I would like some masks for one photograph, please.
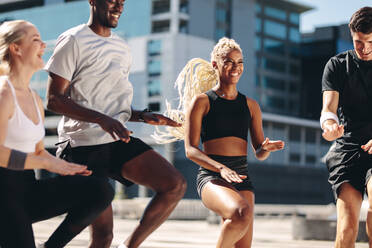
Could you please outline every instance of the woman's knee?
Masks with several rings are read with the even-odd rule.
[[[230,220],[231,218],[232,223],[236,223],[236,225],[241,225],[245,226],[249,224],[250,224],[253,218],[253,206],[250,206],[247,202],[243,201],[238,204],[236,204],[231,210],[230,208],[231,216]]]

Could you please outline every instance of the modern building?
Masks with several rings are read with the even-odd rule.
[[[314,119],[314,120],[319,119],[320,115],[322,98],[321,100],[321,82],[324,68],[329,59],[335,55],[348,50],[353,49],[353,45],[351,35],[347,24],[336,26],[317,27],[314,32],[302,34],[301,53],[302,74],[301,79],[302,83],[301,104],[301,115],[303,118]]]
[[[134,59],[130,77],[134,87],[134,97],[133,108],[138,109],[149,107],[155,111],[164,111],[165,99],[177,100],[177,93],[173,86],[178,74],[189,59],[198,57],[209,60],[211,50],[218,39],[224,36],[232,37],[241,45],[244,55],[245,71],[238,86],[239,91],[258,101],[263,111],[263,123],[265,136],[275,139],[283,139],[286,143],[286,150],[272,154],[269,159],[263,162],[258,162],[250,148],[248,155],[252,177],[257,189],[257,202],[288,203],[327,203],[333,200],[326,179],[327,175],[324,164],[320,161],[330,146],[322,140],[318,122],[299,118],[301,113],[301,61],[299,51],[301,39],[299,31],[299,15],[312,8],[289,0],[127,0],[119,25],[115,31],[126,39],[131,47]],[[71,27],[86,22],[89,15],[88,1],[43,0],[43,1],[0,1],[0,20],[25,19],[34,23],[39,29],[43,38],[48,44],[45,60],[51,55],[56,40],[59,34]],[[185,158],[182,141],[163,146],[155,144],[150,136],[154,130],[152,126],[140,124],[127,125],[135,134],[154,146],[157,150],[175,164],[187,179],[189,186],[185,198],[197,198],[195,187],[196,166]],[[49,116],[46,122],[47,133],[51,135],[46,138],[46,145],[52,149],[56,139],[55,130],[59,116]],[[32,85],[45,98],[45,93],[47,76],[44,71],[35,76]],[[145,196],[152,193],[143,188],[130,187],[125,191],[129,197],[136,195]],[[30,2],[36,3],[33,8],[29,8]],[[7,5],[11,11],[3,12]]]

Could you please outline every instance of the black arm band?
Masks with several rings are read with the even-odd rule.
[[[7,166],[8,169],[20,171],[24,170],[27,153],[22,152],[17,150],[13,150],[12,148],[10,155]]]

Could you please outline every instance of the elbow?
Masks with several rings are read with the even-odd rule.
[[[185,147],[185,155],[188,159],[192,160],[194,156],[193,157],[193,152],[190,150],[193,150],[187,147]]]
[[[191,152],[187,149],[185,149],[185,154],[186,158],[191,159]]]

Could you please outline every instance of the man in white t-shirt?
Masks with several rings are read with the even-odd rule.
[[[57,153],[64,159],[87,165],[93,172],[93,176],[112,178],[128,186],[134,183],[146,186],[157,192],[147,207],[140,222],[131,235],[120,247],[138,247],[146,238],[150,234],[165,221],[185,192],[186,186],[185,179],[173,166],[140,139],[130,136],[131,132],[123,125],[128,121],[143,122],[154,125],[178,126],[181,125],[162,115],[146,111],[136,111],[131,108],[133,89],[128,77],[132,59],[128,46],[120,37],[111,32],[111,28],[116,28],[123,9],[124,0],[89,0],[91,8],[88,24],[83,24],[68,30],[59,36],[53,55],[45,67],[50,76],[48,90],[48,109],[63,115],[58,127],[59,139],[61,145]],[[100,248],[111,247],[113,222],[112,210],[110,206],[92,225],[92,240],[90,248]]]

